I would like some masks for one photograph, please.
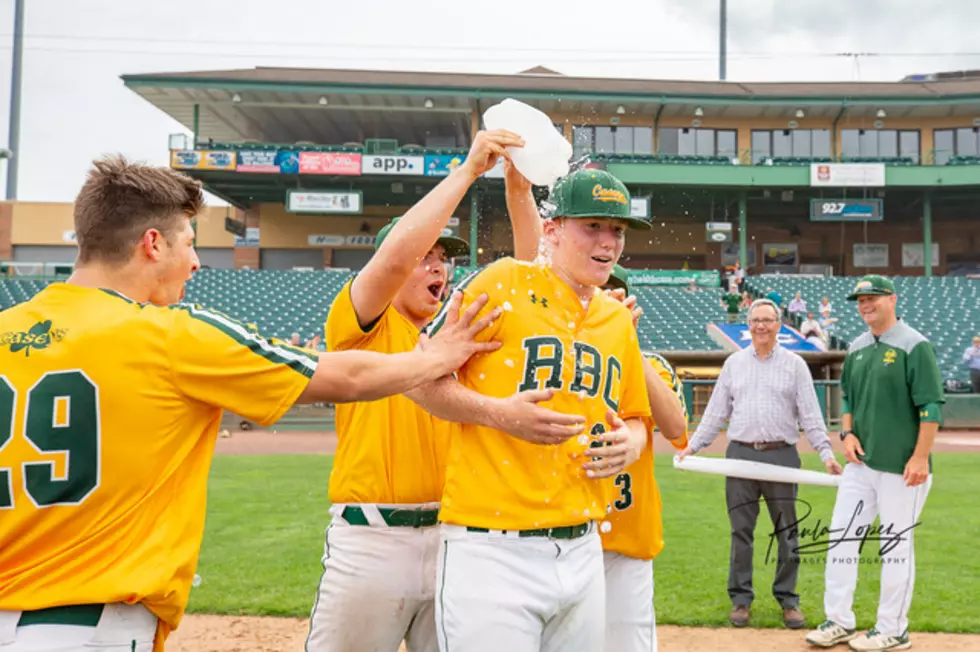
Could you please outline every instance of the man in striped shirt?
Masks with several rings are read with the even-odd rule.
[[[700,423],[687,448],[678,455],[681,459],[708,446],[728,420],[726,457],[799,468],[801,464],[796,446],[802,428],[812,446],[820,455],[829,473],[840,474],[842,470],[833,453],[808,367],[800,356],[780,346],[777,338],[781,323],[779,308],[769,299],[759,299],[751,305],[748,316],[752,345],[726,359]],[[796,589],[799,561],[796,551],[797,537],[791,525],[797,521],[795,504],[797,485],[729,477],[726,481],[726,498],[732,533],[728,592],[734,606],[728,620],[737,627],[748,625],[752,600],[753,537],[759,510],[759,499],[764,496],[778,539],[778,554],[773,594],[783,610],[784,625],[795,630],[806,625]]]

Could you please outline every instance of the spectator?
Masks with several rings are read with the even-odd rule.
[[[696,280],[697,279],[691,278],[689,283],[686,288],[687,293],[688,292],[692,292],[692,293],[697,291]]]
[[[744,270],[742,269],[739,261],[736,261],[734,267],[734,274],[736,281],[738,289],[741,290],[745,288],[743,288],[744,282]]]
[[[771,288],[767,288],[766,294],[764,298],[767,299],[776,305],[778,307],[781,317],[783,305],[781,293]]]
[[[798,291],[789,304],[788,311],[791,316],[801,315],[807,313],[807,307],[806,303],[801,296],[801,292]]]
[[[729,293],[722,296],[721,301],[721,305],[726,308],[728,318],[727,323],[732,324],[737,323],[739,315],[742,298],[738,293]]]
[[[822,298],[818,308],[819,312],[822,314],[826,312],[833,312],[833,308],[827,296],[822,297]]]
[[[318,351],[320,350],[321,336],[317,334],[315,334],[307,341],[304,348],[311,350]]]
[[[742,298],[740,308],[746,310],[751,306],[752,300],[748,292],[748,291],[743,290],[741,294]]]
[[[837,318],[831,317],[831,310],[822,310],[821,315],[820,326],[823,331],[828,337],[837,330],[836,324],[838,320]]]
[[[973,393],[980,394],[980,335],[974,335],[972,342],[972,346],[966,349],[963,358],[963,363],[967,365],[970,371],[970,376]]]
[[[301,340],[299,332],[294,332],[290,337],[289,341],[291,345],[298,347],[301,345]]]
[[[807,338],[812,334],[816,334],[820,337],[823,333],[823,332],[818,321],[814,317],[813,312],[807,312],[807,319],[803,321],[800,327],[800,332],[803,337]]]

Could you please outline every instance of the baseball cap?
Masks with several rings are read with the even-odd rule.
[[[890,279],[880,275],[866,275],[859,280],[852,292],[846,299],[850,301],[856,300],[860,295],[882,295],[886,296],[896,294],[895,286]]]
[[[445,249],[446,256],[451,258],[457,256],[465,255],[469,253],[469,246],[467,242],[461,238],[453,235],[442,235],[437,239],[436,243],[442,245]],[[394,226],[404,216],[400,216],[393,219],[378,232],[375,241],[375,250],[379,249],[382,243]]]
[[[620,288],[624,290],[628,296],[629,292],[628,277],[628,271],[620,265],[615,265],[606,285],[615,288]]]
[[[596,217],[626,220],[632,228],[651,229],[650,221],[630,215],[630,193],[621,181],[605,170],[587,168],[575,171],[559,180],[555,185],[550,198],[553,208],[550,217],[581,218]]]

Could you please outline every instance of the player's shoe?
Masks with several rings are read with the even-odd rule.
[[[856,638],[859,634],[856,629],[848,629],[831,620],[826,620],[815,629],[808,633],[805,640],[812,645],[820,647],[829,648]]]
[[[912,647],[907,632],[897,636],[890,636],[879,633],[874,627],[867,632],[865,636],[853,639],[849,643],[850,649],[864,652],[871,651],[902,650]]]

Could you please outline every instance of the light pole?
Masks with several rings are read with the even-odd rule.
[[[15,0],[14,36],[11,82],[11,93],[8,136],[8,148],[5,155],[0,157],[8,159],[6,193],[6,200],[16,199],[18,174],[19,134],[21,94],[21,78],[23,55],[24,0]]]
[[[722,82],[726,80],[727,66],[727,0],[720,0],[720,22],[719,26],[720,30],[719,37],[719,78]]]

